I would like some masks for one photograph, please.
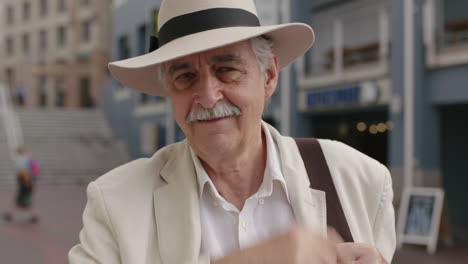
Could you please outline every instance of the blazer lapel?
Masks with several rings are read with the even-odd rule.
[[[292,208],[295,215],[296,222],[313,230],[325,236],[327,232],[326,206],[325,193],[322,191],[309,188],[310,184],[305,167],[295,141],[291,138],[281,136],[276,130],[271,127],[269,127],[272,136],[278,146],[280,154],[282,168],[285,179],[289,197]]]
[[[165,179],[168,184],[155,190],[153,194],[158,238],[161,258],[163,263],[167,264],[178,263],[190,263],[199,258],[201,241],[201,231],[198,195],[196,177],[187,142],[184,142],[180,147],[172,156],[165,166],[161,171],[161,176]]]

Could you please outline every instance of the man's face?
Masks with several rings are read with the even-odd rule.
[[[228,46],[188,56],[165,63],[166,79],[175,119],[185,134],[193,148],[198,152],[221,152],[236,148],[252,140],[259,140],[261,135],[261,118],[264,107],[265,100],[270,97],[276,88],[277,78],[277,59],[272,63],[273,67],[264,73],[260,72],[256,58],[249,41],[245,41]],[[224,114],[218,115],[210,111],[220,105],[231,105],[216,112]]]

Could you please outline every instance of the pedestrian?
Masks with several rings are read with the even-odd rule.
[[[86,263],[217,263],[390,263],[395,249],[394,209],[392,203],[393,194],[390,174],[382,164],[342,143],[326,140],[296,141],[292,138],[280,135],[278,131],[261,120],[265,105],[276,89],[279,71],[305,53],[314,42],[314,33],[308,25],[300,23],[260,26],[253,0],[163,0],[160,9],[158,39],[152,38],[152,51],[145,55],[109,64],[113,76],[126,86],[148,94],[167,97],[170,101],[175,119],[187,138],[159,150],[150,159],[139,159],[115,169],[89,184],[87,192],[88,200],[83,216],[83,228],[80,234],[80,243],[70,250],[69,259],[71,264]]]
[[[38,214],[33,206],[33,193],[35,185],[36,180],[38,176],[38,165],[37,161],[27,154],[26,149],[22,146],[18,146],[16,150],[17,154],[15,161],[15,165],[17,185],[17,189],[16,196],[14,204],[3,216],[4,220],[8,222],[12,221],[15,213],[23,211],[29,214],[29,223],[37,223],[39,220]],[[35,164],[36,169],[32,170],[31,169],[32,160]]]

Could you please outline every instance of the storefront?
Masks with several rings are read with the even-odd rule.
[[[347,85],[343,85],[336,87],[313,89],[302,91],[300,99],[300,108],[306,121],[310,135],[319,138],[324,138],[336,140],[343,142],[374,158],[384,164],[388,164],[388,134],[393,129],[393,125],[388,118],[388,104],[390,96],[390,83],[387,79],[382,79]]]
[[[467,208],[468,194],[467,190],[468,184],[468,125],[467,121],[468,113],[468,103],[461,105],[450,105],[441,107],[441,128],[442,140],[441,144],[442,182],[446,197],[446,208],[452,236],[455,243],[468,243],[468,212]]]

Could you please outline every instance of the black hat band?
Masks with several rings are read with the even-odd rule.
[[[212,8],[214,9],[209,9],[186,14],[172,18],[165,23],[160,29],[158,33],[158,45],[154,45],[154,39],[150,51],[156,46],[160,47],[173,40],[182,37],[192,34],[214,29],[229,27],[250,27],[261,26],[258,17],[254,14],[243,9],[229,8]]]

